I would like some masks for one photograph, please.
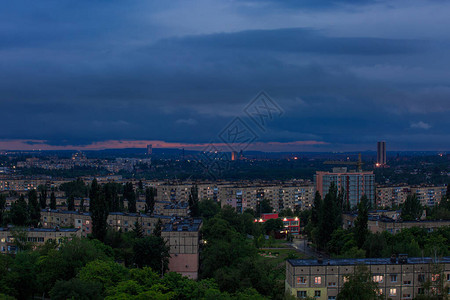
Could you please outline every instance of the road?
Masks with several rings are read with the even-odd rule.
[[[306,239],[294,239],[294,240],[290,245],[298,251],[311,258],[317,258],[321,254],[324,259],[328,258],[328,255],[325,254],[320,252],[315,251],[313,248],[309,247]]]

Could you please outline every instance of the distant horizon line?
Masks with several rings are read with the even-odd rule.
[[[57,145],[51,144],[48,140],[28,139],[0,139],[0,151],[96,151],[134,149],[146,149],[147,145],[152,145],[152,149],[184,149],[188,151],[207,152],[210,150],[224,152],[243,151],[248,152],[250,151],[268,153],[343,153],[366,152],[377,152],[375,141],[373,145],[373,149],[361,149],[331,150],[332,144],[324,141],[310,140],[283,142],[276,142],[272,141],[266,142],[255,142],[246,144],[230,143],[192,143],[170,142],[159,140],[109,140],[94,142],[83,145],[75,145],[71,144],[63,145]],[[388,147],[387,152],[450,152],[450,149],[446,150],[439,149],[427,150],[421,149],[415,150],[389,149]]]

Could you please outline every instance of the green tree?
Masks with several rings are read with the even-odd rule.
[[[70,211],[74,211],[75,209],[75,207],[74,198],[72,194],[70,197],[69,195],[67,202],[68,200],[68,204],[67,209]]]
[[[134,213],[137,211],[136,206],[136,194],[134,190],[133,185],[131,182],[127,182],[124,187],[123,197],[128,201],[128,212],[133,213]]]
[[[342,223],[341,209],[338,204],[337,193],[337,188],[333,182],[330,186],[329,191],[326,195],[323,202],[321,209],[318,229],[317,236],[317,244],[320,249],[324,249],[331,238],[333,231],[341,227]]]
[[[38,196],[37,191],[33,189],[28,192],[28,202],[29,220],[29,224],[33,226],[37,226],[39,224],[40,220],[40,205],[38,201]]]
[[[49,292],[58,280],[69,280],[75,277],[76,275],[88,262],[100,259],[101,260],[113,260],[113,252],[111,248],[96,240],[91,240],[84,238],[74,238],[69,241],[63,241],[59,248],[60,249],[51,249],[49,250],[41,256],[38,266],[40,271],[38,279],[41,294],[48,294]]]
[[[90,282],[99,283],[103,289],[114,286],[120,281],[127,279],[128,275],[128,269],[121,265],[113,261],[95,260],[88,263],[81,269],[77,275],[77,277],[86,282]]]
[[[355,221],[355,233],[356,241],[358,248],[362,248],[365,242],[366,238],[368,234],[368,200],[365,194],[361,199],[361,200],[358,204],[358,215]]]
[[[5,220],[4,217],[6,205],[6,196],[4,194],[0,194],[0,226],[1,226],[5,225],[4,220]]]
[[[414,220],[419,219],[422,213],[422,206],[416,194],[412,194],[414,195],[409,195],[405,201],[402,207],[401,218],[404,220]]]
[[[197,185],[193,185],[191,188],[191,189],[188,202],[190,210],[190,216],[193,217],[198,217],[199,215],[199,204],[198,189]]]
[[[24,226],[28,224],[29,214],[27,204],[23,195],[20,195],[19,199],[11,205],[10,216],[11,223],[17,226]]]
[[[76,198],[83,198],[87,196],[88,188],[84,182],[81,178],[78,178],[74,181],[68,182],[61,184],[60,189],[62,191],[64,191],[67,198],[71,196],[75,197]]]
[[[265,199],[261,200],[260,199],[259,203],[256,208],[257,210],[257,212],[256,212],[259,218],[262,215],[260,214],[271,213],[273,212],[273,208],[270,204],[269,200]]]
[[[145,190],[145,201],[146,203],[145,208],[145,212],[151,214],[153,214],[155,203],[155,188],[151,187],[150,187]]]
[[[108,209],[108,204],[100,186],[98,184],[96,178],[92,182],[89,195],[90,197],[90,212],[92,220],[92,230],[93,236],[101,241],[103,241],[106,234],[107,228],[107,218],[109,214]]]
[[[102,294],[102,288],[100,283],[94,282],[85,281],[78,278],[73,278],[67,281],[63,280],[57,281],[50,292],[51,299],[58,300],[74,299],[85,300],[97,300],[103,299]]]
[[[319,192],[317,191],[316,191],[313,205],[311,213],[311,223],[313,227],[315,227],[319,226],[319,224],[322,218],[321,213],[322,215],[322,207],[323,205],[321,196]]]
[[[85,198],[81,198],[80,203],[80,212],[85,212],[84,199]]]
[[[32,299],[34,294],[36,294],[38,290],[37,280],[38,274],[38,263],[39,256],[38,252],[32,251],[24,251],[18,253],[10,266],[9,270],[3,279],[4,285],[7,289],[6,291],[2,291],[20,300],[24,299]]]
[[[378,295],[378,286],[376,282],[372,281],[372,275],[366,265],[357,265],[353,274],[350,274],[347,279],[337,297],[338,300],[351,300],[355,299],[362,300],[366,300],[383,299],[381,295]]]
[[[161,219],[159,217],[158,220],[156,224],[155,223],[155,227],[153,233],[154,236],[161,237],[162,230],[163,224]]]
[[[163,238],[155,236],[148,236],[141,239],[136,239],[133,247],[134,257],[134,263],[140,268],[146,267],[146,266],[150,267],[154,270],[162,273],[163,275],[168,268],[168,264],[170,255],[169,252],[169,248],[166,244]]]
[[[39,201],[41,208],[41,209],[45,209],[47,206],[47,190],[46,186],[42,185],[40,185],[38,186],[39,194]]]
[[[278,218],[276,219],[271,219],[267,220],[264,224],[264,229],[267,235],[272,233],[272,234],[283,229],[284,225],[282,220]]]
[[[52,210],[56,209],[56,197],[54,192],[52,192],[50,196],[50,209],[54,209]]]
[[[136,219],[135,224],[134,222],[133,233],[134,233],[136,238],[143,238],[144,236],[144,231],[140,221],[138,220],[140,219]]]
[[[199,216],[207,220],[210,219],[219,213],[220,209],[220,206],[216,201],[208,199],[207,200],[203,200],[199,202]]]

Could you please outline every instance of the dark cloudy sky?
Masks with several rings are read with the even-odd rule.
[[[297,0],[173,1],[83,0],[25,1],[3,1],[0,11],[0,149],[26,148],[94,148],[142,145],[152,140],[155,146],[199,147],[211,141],[220,143],[219,134],[235,117],[240,117],[255,131],[257,138],[252,149],[285,151],[375,150],[377,140],[387,140],[388,150],[450,150],[450,2],[443,0],[376,1],[372,0]],[[244,115],[244,108],[263,89],[285,112],[269,122],[263,132]]]

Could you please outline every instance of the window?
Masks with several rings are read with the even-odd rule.
[[[314,284],[321,284],[321,277],[319,276],[317,277],[315,277],[314,280]]]
[[[91,223],[90,222],[89,220],[86,220],[86,223],[87,225]]]
[[[397,291],[396,288],[391,288],[389,291],[389,296],[396,296],[397,295]]]
[[[411,285],[411,281],[410,280],[406,280],[402,283],[405,285]]]
[[[424,288],[418,288],[418,294],[424,294]]]
[[[374,275],[373,277],[373,281],[378,283],[382,283],[383,281],[383,276],[381,275]]]
[[[306,284],[306,278],[304,277],[297,277],[297,284]]]
[[[328,296],[328,300],[336,300],[336,296]]]
[[[397,275],[391,275],[391,282],[397,282]]]
[[[328,286],[336,286],[336,282],[330,282],[329,281]]]
[[[425,282],[425,275],[423,274],[419,274],[418,277],[418,281],[421,282]]]
[[[411,297],[411,295],[409,294],[403,294],[403,297],[402,298],[406,299],[410,299]]]
[[[314,297],[317,298],[321,296],[321,291],[320,290],[316,290],[314,293]]]
[[[307,296],[307,292],[305,291],[298,291],[297,293],[297,297],[300,298],[306,298]]]
[[[77,220],[77,223],[80,224],[81,222],[81,220]]]
[[[447,275],[447,281],[450,281],[450,273],[448,274]]]

